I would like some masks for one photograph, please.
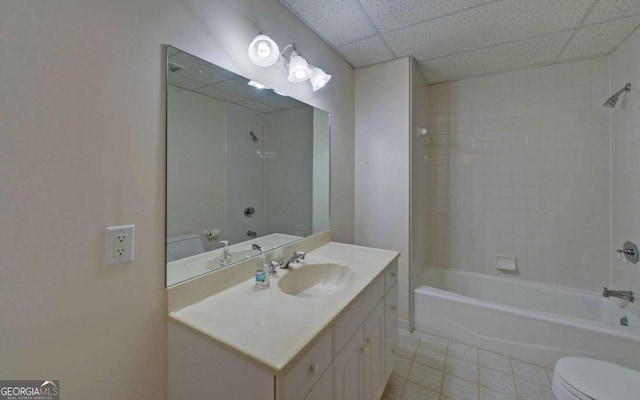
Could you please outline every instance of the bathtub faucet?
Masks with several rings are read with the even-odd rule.
[[[603,294],[601,294],[605,297],[614,297],[627,300],[627,301],[634,302],[634,294],[632,291],[612,290],[611,290],[606,287],[603,288]]]

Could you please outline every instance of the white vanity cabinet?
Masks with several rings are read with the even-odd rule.
[[[378,278],[355,303],[341,315],[335,325],[336,329],[342,324],[352,324],[356,321],[363,321],[334,359],[334,395],[333,400],[376,400],[380,398],[393,369],[395,355],[398,342],[397,323],[398,316],[397,311],[398,296],[397,287],[397,262],[393,262],[387,269],[383,277]],[[356,318],[358,312],[369,312],[364,320]],[[336,335],[336,342],[341,343],[340,338]]]
[[[197,398],[255,400],[379,400],[392,371],[398,339],[397,332],[397,258],[394,258],[336,317],[281,370],[270,369],[263,362],[208,337],[194,328],[173,320],[169,320],[169,385],[169,400]]]

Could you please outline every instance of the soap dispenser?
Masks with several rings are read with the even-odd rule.
[[[268,264],[266,258],[264,254],[260,254],[258,261],[258,269],[256,270],[255,283],[255,287],[261,289],[268,288],[270,285],[270,277],[268,271]]]
[[[219,242],[224,245],[223,246],[223,252],[220,259],[220,266],[223,267],[227,265],[231,262],[231,255],[227,247],[228,245],[228,240],[224,240]]]

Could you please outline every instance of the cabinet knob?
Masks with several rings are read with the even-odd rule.
[[[391,351],[394,355],[396,353],[396,349],[394,348],[392,348]]]
[[[320,371],[320,364],[316,363],[315,364],[311,364],[309,368],[309,372],[312,373],[318,373],[316,372]]]
[[[390,307],[392,311],[395,311],[396,310],[396,306],[392,306]]]
[[[361,346],[360,348],[360,352],[363,353],[365,352],[365,346]]]
[[[392,273],[391,271],[391,276],[394,277],[396,277],[396,273],[394,270]]]
[[[367,337],[366,339],[366,343],[369,344],[371,344],[371,340],[370,337]]]

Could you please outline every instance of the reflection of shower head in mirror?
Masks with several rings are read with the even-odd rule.
[[[251,131],[250,130],[250,135],[252,139],[252,140],[254,143],[258,142],[258,139],[256,135]]]

